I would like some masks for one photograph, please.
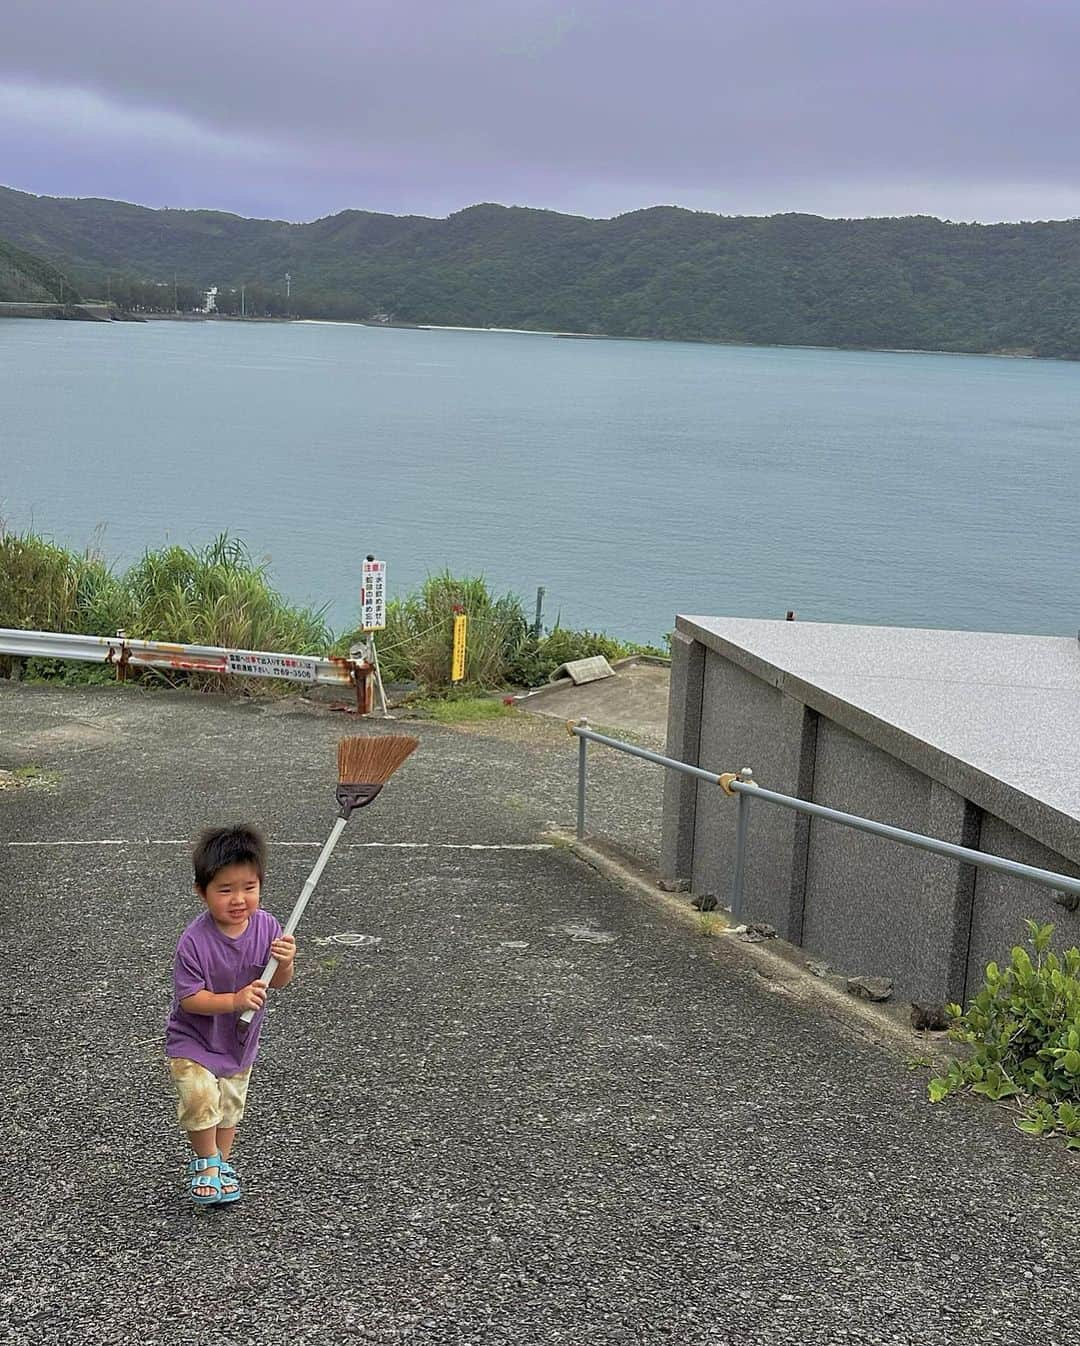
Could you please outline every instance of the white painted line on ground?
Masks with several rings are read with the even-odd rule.
[[[372,841],[340,845],[337,850],[377,848],[388,849],[435,849],[493,851],[542,851],[555,848],[551,843],[464,843],[432,842],[382,842]],[[73,839],[30,841],[9,841],[2,844],[9,848],[31,848],[107,846],[115,847],[132,846],[156,846],[191,847],[191,840],[147,839]],[[268,845],[275,847],[322,848],[323,841],[278,841],[268,837]]]

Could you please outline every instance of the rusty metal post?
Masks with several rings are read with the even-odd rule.
[[[350,677],[355,689],[357,705],[356,713],[362,717],[371,713],[373,700],[372,687],[372,666],[364,660],[350,662]]]

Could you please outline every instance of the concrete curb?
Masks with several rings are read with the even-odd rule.
[[[776,937],[759,943],[747,943],[721,928],[715,937],[722,943],[711,952],[717,957],[720,948],[751,967],[774,990],[841,1024],[848,1031],[906,1058],[924,1058],[944,1067],[954,1054],[949,1041],[941,1032],[931,1035],[912,1029],[902,1016],[906,1012],[898,1005],[887,1007],[857,998],[825,978],[815,976],[806,969],[807,952]],[[703,914],[689,905],[685,895],[667,893],[657,887],[658,873],[591,840],[583,841],[568,833],[548,830],[543,837],[573,852],[577,858],[634,897],[643,898],[686,926],[700,933]],[[725,913],[717,911],[718,923],[728,921]]]

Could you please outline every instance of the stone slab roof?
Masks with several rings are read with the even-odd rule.
[[[1076,638],[753,619],[679,616],[679,630],[1029,834],[1069,858],[1080,861],[1080,646]]]

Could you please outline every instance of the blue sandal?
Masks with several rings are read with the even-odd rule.
[[[223,1157],[219,1158],[219,1177],[222,1187],[222,1194],[220,1200],[223,1204],[239,1200],[242,1196],[242,1185],[239,1175],[229,1161]],[[226,1187],[232,1187],[231,1191],[226,1190]]]
[[[220,1156],[216,1154],[205,1158],[194,1157],[189,1161],[188,1172],[191,1177],[190,1189],[192,1199],[197,1205],[206,1206],[218,1204],[222,1198],[220,1171]],[[210,1169],[218,1170],[212,1176],[206,1176]],[[196,1188],[207,1188],[209,1192],[198,1192]]]
[[[242,1193],[239,1176],[231,1164],[218,1153],[205,1159],[193,1158],[188,1162],[187,1171],[191,1178],[192,1198],[197,1204],[205,1205],[228,1204],[241,1199]],[[215,1166],[218,1170],[216,1176],[212,1178],[199,1176]],[[214,1189],[211,1195],[195,1193],[198,1186]],[[225,1190],[229,1186],[233,1190]]]

